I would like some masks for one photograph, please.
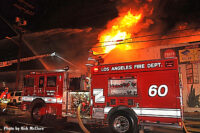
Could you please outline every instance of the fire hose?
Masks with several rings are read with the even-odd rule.
[[[183,126],[185,133],[189,133],[187,130],[186,125],[185,127],[184,121],[182,121],[183,125]]]
[[[79,104],[78,108],[77,109],[77,116],[79,125],[84,132],[85,133],[91,133],[89,131],[84,125],[82,121],[80,116],[80,112],[82,104]]]

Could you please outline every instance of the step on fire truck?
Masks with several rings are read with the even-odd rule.
[[[90,102],[89,109],[86,108],[91,117],[88,117],[89,120],[102,120],[102,122],[109,124],[110,129],[114,132],[122,133],[127,132],[137,132],[139,126],[166,126],[182,128],[182,95],[179,86],[179,81],[178,62],[176,58],[174,59],[156,60],[135,62],[115,64],[99,65],[91,67],[91,87],[89,92],[74,91],[72,83],[74,81],[74,86],[78,86],[77,91],[81,89],[81,83],[84,79],[83,76],[78,78],[71,77],[69,72],[56,73],[30,74],[25,77],[25,82],[23,102],[30,110],[33,121],[40,122],[44,118],[44,114],[52,114],[58,117],[66,116],[71,118],[74,110],[81,101],[86,105]],[[39,109],[41,113],[37,113]],[[75,82],[76,79],[79,82]]]

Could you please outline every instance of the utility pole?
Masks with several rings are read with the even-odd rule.
[[[19,88],[20,72],[20,60],[22,51],[23,41],[23,34],[25,31],[22,27],[27,25],[27,21],[25,20],[23,16],[25,16],[22,14],[24,14],[28,15],[33,16],[35,15],[34,11],[33,11],[35,7],[30,4],[24,0],[16,0],[19,2],[12,5],[17,8],[21,13],[21,19],[20,17],[16,17],[16,21],[14,21],[18,24],[15,26],[13,26],[2,17],[0,15],[0,19],[1,19],[16,33],[19,38],[19,39],[20,40],[16,41],[9,37],[5,37],[8,39],[11,39],[16,45],[17,43],[17,45],[19,49],[18,48],[17,63],[18,61],[17,65],[16,76],[16,81],[15,90],[18,90]],[[19,3],[21,4],[18,4]]]
[[[18,30],[19,35],[18,48],[19,48],[18,51],[17,63],[16,78],[16,82],[15,89],[18,90],[19,90],[20,73],[20,60],[22,52],[23,40],[23,34],[25,31],[22,27],[27,25],[27,21],[25,20],[23,16],[25,15],[21,15],[21,19],[20,17],[16,17],[16,21],[17,25],[16,27]],[[22,14],[26,14],[32,16],[34,16],[35,13],[32,11],[35,7],[30,4],[24,0],[19,0],[17,1],[21,4],[19,4],[16,3],[12,5],[17,8],[21,13]]]
[[[24,31],[24,28],[23,30],[22,26],[26,26],[27,25],[27,21],[18,17],[16,17],[17,29],[18,27],[19,33],[18,50],[17,63],[16,78],[16,82],[15,89],[18,90],[19,90],[20,73],[20,60],[22,52],[23,41],[22,39]]]
[[[20,30],[19,37],[19,42],[18,49],[19,47],[18,51],[17,64],[16,76],[16,80],[15,89],[18,90],[19,90],[19,86],[20,76],[20,61],[22,50],[22,33]]]

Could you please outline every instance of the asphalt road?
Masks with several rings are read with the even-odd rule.
[[[58,133],[56,132],[63,133],[83,133],[83,132],[77,123],[68,123],[64,120],[59,120],[51,119],[49,120],[44,124],[37,125],[31,122],[30,115],[28,112],[23,112],[18,109],[16,107],[12,108],[11,108],[9,112],[6,114],[0,114],[0,132],[11,133],[19,133],[17,132],[24,133],[39,133],[43,132],[50,133]],[[152,130],[147,132],[150,133],[182,133],[182,130],[179,130],[171,128],[165,128],[155,127],[151,127],[150,130]],[[110,131],[108,127],[104,127],[95,125],[86,125],[86,126],[91,133],[110,133]],[[139,132],[142,133],[142,131]]]

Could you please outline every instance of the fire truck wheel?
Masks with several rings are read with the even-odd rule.
[[[44,121],[46,116],[44,112],[45,112],[44,109],[45,105],[42,103],[38,103],[34,105],[31,111],[31,117],[33,122],[39,124],[37,123],[42,123]]]
[[[112,115],[109,120],[109,124],[110,128],[112,131],[112,132],[117,133],[136,133],[138,131],[137,128],[137,121],[136,117],[132,117],[132,116],[125,112],[120,112],[122,111],[118,112],[117,112]]]

